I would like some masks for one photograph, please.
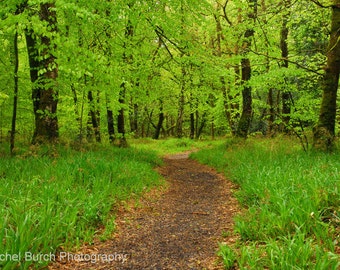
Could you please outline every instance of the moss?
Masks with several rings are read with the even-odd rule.
[[[313,148],[320,151],[329,152],[333,151],[335,147],[334,136],[327,128],[319,126],[316,126],[314,130],[313,144]]]

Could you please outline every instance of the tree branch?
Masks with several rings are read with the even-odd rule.
[[[318,6],[322,8],[335,8],[340,9],[340,4],[325,5],[321,3],[319,2],[321,1],[315,0],[309,0]]]
[[[165,39],[171,44],[180,52],[184,54],[186,54],[185,50],[182,48],[176,43],[169,38],[165,35],[163,30],[160,26],[156,26],[156,28],[154,29],[156,33],[159,37],[163,37]],[[164,45],[164,42],[163,43]]]
[[[323,76],[323,73],[321,73],[315,70],[309,68],[302,65],[297,62],[290,60],[286,58],[282,58],[278,57],[270,56],[266,54],[257,52],[252,50],[249,50],[253,53],[260,56],[264,56],[271,59],[281,61],[288,61],[290,63],[295,65],[300,68],[305,70],[316,74],[320,76]]]
[[[160,26],[156,25],[155,26],[150,18],[146,18],[146,19],[152,27],[159,39],[159,40],[165,48],[169,55],[170,55],[171,59],[178,63],[164,40],[164,39],[166,40],[182,53],[185,54],[185,53],[182,48],[181,48],[174,42],[165,35],[163,30]]]
[[[227,21],[230,26],[233,26],[233,24],[228,17],[226,9],[227,9],[227,5],[229,1],[230,0],[226,0],[225,4],[222,6],[223,11],[225,20]]]

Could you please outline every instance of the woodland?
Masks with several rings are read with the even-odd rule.
[[[245,139],[251,132],[272,136],[279,132],[294,134],[300,137],[306,147],[308,139],[305,133],[313,133],[313,143],[316,148],[331,150],[334,146],[337,109],[336,105],[339,71],[339,1],[298,0],[202,1],[179,0],[163,1],[19,1],[2,1],[1,6],[0,38],[3,45],[0,52],[2,82],[0,92],[1,127],[1,140],[10,139],[13,152],[16,134],[32,143],[51,142],[64,138],[79,142],[105,141],[124,146],[128,137],[151,137],[156,139],[169,136],[197,138],[230,134]]]
[[[225,239],[219,245],[217,254],[225,269],[338,269],[340,252],[340,183],[339,178],[340,162],[338,144],[340,117],[337,101],[340,67],[340,0],[56,0],[0,0],[0,182],[0,269],[40,269],[48,267],[50,261],[15,260],[15,256],[29,251],[35,254],[56,253],[67,250],[76,251],[84,244],[92,245],[96,240],[105,241],[115,232],[118,205],[137,198],[155,188],[167,186],[154,168],[163,166],[164,156],[185,151],[192,152],[190,158],[213,167],[238,187],[233,193],[241,209],[239,213],[230,212],[220,213],[235,220],[233,230],[221,233]]]

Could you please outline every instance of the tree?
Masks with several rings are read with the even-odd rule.
[[[118,126],[118,133],[120,134],[119,143],[119,147],[127,147],[127,141],[125,135],[126,131],[125,122],[125,109],[126,101],[127,87],[127,83],[131,83],[131,81],[124,81],[121,85],[121,89],[119,95],[119,99],[120,107],[117,120]],[[127,20],[127,24],[125,30],[125,41],[123,46],[124,48],[123,56],[123,60],[126,64],[128,66],[132,65],[134,60],[133,55],[129,49],[131,49],[133,35],[135,30],[131,20],[131,14],[129,14]],[[129,1],[127,5],[128,7],[128,12],[132,13],[135,3],[134,1]]]
[[[45,141],[54,142],[58,137],[58,120],[57,115],[58,93],[56,89],[56,82],[58,75],[58,69],[54,53],[56,49],[56,44],[52,41],[57,32],[57,17],[54,2],[49,2],[47,3],[41,3],[39,10],[39,19],[40,19],[45,30],[41,31],[35,31],[34,25],[27,29],[26,34],[27,49],[29,58],[31,82],[32,82],[32,92],[33,108],[35,119],[35,127],[32,142],[35,143],[40,143]]]
[[[289,32],[288,25],[288,20],[290,13],[290,9],[291,1],[289,0],[285,0],[284,3],[285,9],[287,10],[285,14],[284,13],[283,18],[280,36],[280,42],[281,56],[283,60],[282,63],[282,67],[284,68],[288,68],[289,66],[288,58],[289,54],[288,45],[288,36]],[[292,96],[289,90],[283,90],[282,93],[282,114],[283,122],[284,126],[283,129],[287,134],[290,120],[291,106],[291,96]]]
[[[99,103],[99,98],[95,99],[93,96],[93,91],[89,90],[88,93],[89,106],[90,106],[89,110],[88,121],[88,127],[87,127],[89,130],[87,135],[88,137],[92,137],[92,127],[95,135],[96,142],[101,142],[100,127],[100,112],[97,107]]]
[[[18,41],[18,33],[17,24],[16,27],[14,35],[13,45],[14,63],[14,86],[13,105],[13,109],[12,122],[10,140],[10,153],[13,154],[14,147],[15,143],[16,123],[17,119],[17,114],[18,94],[18,76],[19,62]]]
[[[247,137],[252,115],[252,98],[251,87],[248,83],[251,78],[251,68],[250,59],[247,57],[243,57],[241,61],[241,75],[243,87],[242,94],[242,113],[239,121],[237,130],[235,136],[245,138]],[[254,29],[251,27],[246,30],[244,37],[244,42],[243,47],[245,56],[249,51],[251,44],[251,39],[254,35]],[[249,0],[249,5],[253,10],[248,14],[249,18],[255,21],[257,16],[257,0]]]
[[[337,92],[339,83],[340,61],[340,0],[333,0],[331,22],[331,27],[329,45],[327,51],[327,64],[325,68],[323,79],[323,93],[322,100],[318,122],[313,132],[314,138],[313,144],[314,148],[326,151],[330,151],[334,149],[335,126],[336,112],[336,104]]]
[[[219,136],[229,132],[244,138],[251,132],[261,131],[265,133],[267,128],[289,120],[289,128],[300,129],[299,120],[306,126],[316,123],[320,99],[319,67],[324,63],[325,37],[329,25],[325,19],[328,11],[313,5],[305,5],[312,0],[293,1],[289,0],[205,0],[142,1],[130,0],[85,1],[40,0],[36,1],[23,1],[26,5],[24,11],[19,16],[15,15],[18,1],[0,2],[0,42],[4,45],[0,50],[0,72],[3,83],[0,87],[0,94],[11,98],[1,103],[1,132],[5,134],[11,129],[12,104],[8,103],[15,95],[12,89],[13,74],[5,71],[13,69],[14,61],[12,50],[14,26],[18,22],[19,36],[18,42],[20,63],[17,77],[20,96],[17,112],[17,133],[27,134],[34,128],[34,141],[53,141],[58,135],[76,139],[83,138],[87,127],[88,135],[95,135],[98,141],[107,139],[119,145],[120,139],[128,134],[159,137],[163,135],[199,137],[213,131]],[[31,100],[26,96],[32,92],[34,109],[32,114]],[[32,83],[28,83],[26,71],[31,71]],[[24,29],[26,36],[26,44],[21,38],[20,32]],[[29,62],[22,49],[28,46]],[[129,119],[131,129],[127,126]]]

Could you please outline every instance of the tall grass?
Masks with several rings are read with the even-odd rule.
[[[239,235],[240,240],[236,245],[229,247],[221,246],[220,254],[226,264],[226,269],[230,269],[236,265],[241,269],[338,269],[340,265],[340,216],[340,154],[306,153],[301,150],[297,143],[288,139],[281,138],[274,140],[259,140],[251,139],[246,142],[234,142],[230,140],[213,149],[207,149],[191,155],[199,160],[215,167],[224,173],[240,186],[239,191],[235,194],[245,210],[235,218],[235,233]]]
[[[53,254],[59,249],[70,249],[84,242],[91,242],[99,227],[106,229],[101,232],[102,237],[110,234],[114,228],[114,217],[113,206],[118,202],[129,198],[144,191],[144,190],[161,183],[159,175],[151,169],[161,162],[155,152],[145,150],[108,148],[100,147],[99,149],[90,151],[75,151],[65,148],[56,149],[52,148],[36,149],[23,156],[14,158],[2,157],[0,161],[0,254],[7,254],[7,258],[0,260],[0,269],[27,269],[31,267],[37,268],[47,265],[50,261],[42,260],[34,261],[30,260],[26,261],[24,255],[27,251],[32,254]],[[17,259],[16,254],[22,257]]]

